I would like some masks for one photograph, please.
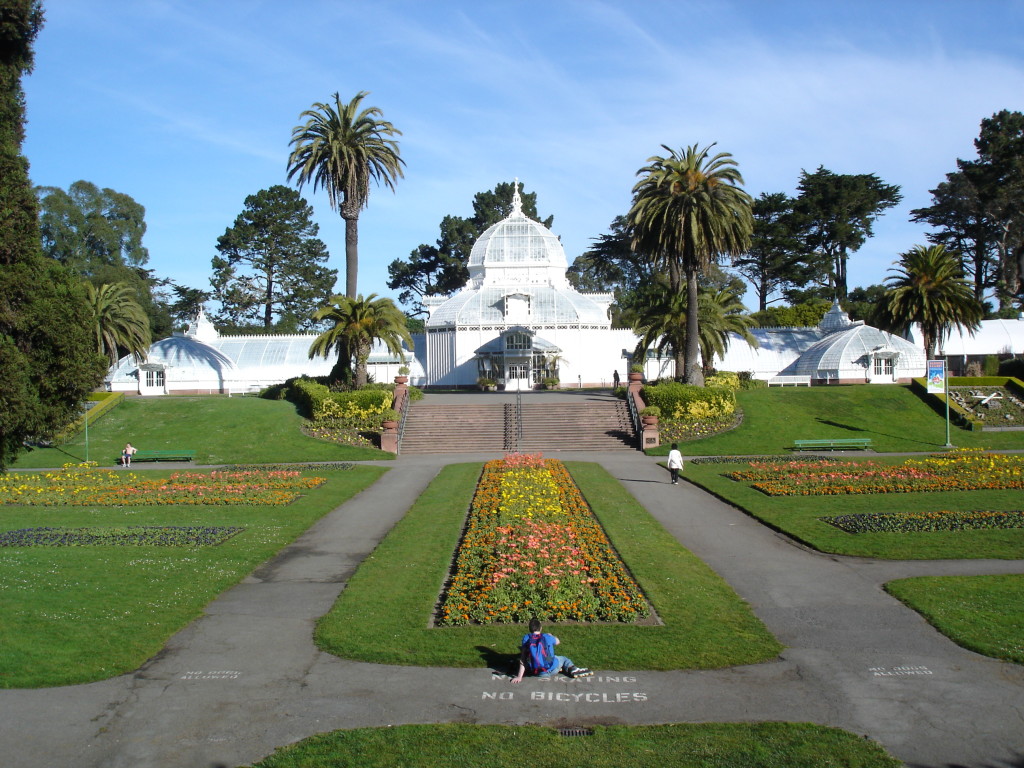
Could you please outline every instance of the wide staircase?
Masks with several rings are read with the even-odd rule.
[[[465,403],[432,404],[425,402],[411,403],[406,416],[401,454],[496,452],[507,451],[534,452],[636,450],[637,440],[626,403],[617,399],[530,403],[526,396],[522,405],[522,430],[516,417],[516,402],[492,403],[473,402],[468,396]]]

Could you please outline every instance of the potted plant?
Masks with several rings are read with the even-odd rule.
[[[398,370],[398,374],[394,380],[396,384],[406,384],[408,381],[408,377],[410,370],[408,366],[402,365]]]
[[[392,431],[397,430],[401,416],[396,410],[388,408],[381,412],[382,426],[385,431]]]
[[[628,374],[629,381],[636,381],[638,382],[643,380],[643,366],[639,364],[632,364]]]
[[[479,377],[476,384],[484,391],[497,391],[497,382],[495,379],[487,377]]]
[[[643,425],[652,426],[656,425],[661,414],[661,409],[657,406],[648,406],[639,412]]]
[[[542,382],[545,389],[553,390],[558,388],[560,383],[559,379],[556,377],[551,376],[543,378]]]

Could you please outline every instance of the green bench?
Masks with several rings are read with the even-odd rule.
[[[794,444],[793,449],[798,451],[807,450],[837,450],[852,449],[867,450],[872,448],[872,440],[868,438],[833,438],[831,439],[816,439],[794,440]]]
[[[131,460],[132,462],[147,461],[194,461],[195,450],[137,450]],[[118,464],[122,460],[118,457]]]

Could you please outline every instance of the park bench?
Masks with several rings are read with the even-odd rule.
[[[795,386],[811,386],[811,376],[785,375],[787,376],[778,375],[771,378],[767,381],[768,386],[786,386],[790,385]]]
[[[864,450],[871,449],[873,441],[869,438],[832,438],[830,439],[810,439],[794,440],[793,450],[833,450],[856,449]]]
[[[147,461],[194,461],[195,450],[137,450],[132,457],[132,462]]]

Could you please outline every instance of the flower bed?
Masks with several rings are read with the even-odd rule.
[[[1024,528],[1024,511],[950,511],[899,513],[877,513],[855,514],[818,518],[848,533],[863,533],[892,532],[896,533]]]
[[[134,473],[115,470],[100,470],[92,463],[65,466],[58,472],[8,474],[0,479],[0,504],[39,506],[67,505],[74,506],[163,505],[185,505],[189,504],[222,505],[250,504],[259,505],[283,505],[293,502],[302,490],[316,487],[325,482],[325,478],[305,478],[297,470],[276,470],[216,471],[207,473],[179,472],[166,479],[142,479]]]
[[[245,529],[241,527],[204,526],[125,526],[106,528],[98,527],[76,528],[47,527],[31,528],[0,532],[0,547],[19,547],[40,546],[63,547],[100,546],[149,546],[180,547],[217,546]]]
[[[465,532],[457,551],[453,573],[435,621],[440,625],[522,623],[534,617],[549,621],[632,621],[649,615],[649,606],[562,463],[535,455],[512,455],[486,463],[472,501]]]
[[[792,461],[779,463],[751,462],[748,469],[727,474],[732,479],[750,483],[752,487],[770,496],[863,494],[1007,489],[1024,488],[1024,456],[986,453],[972,450],[962,450],[921,459],[909,459],[898,465],[882,465],[876,462],[856,462]]]

